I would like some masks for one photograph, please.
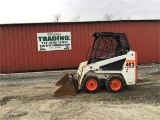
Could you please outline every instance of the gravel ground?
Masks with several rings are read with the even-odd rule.
[[[149,120],[160,120],[160,64],[145,64],[143,65],[139,65],[139,79],[138,83],[134,86],[130,86],[121,92],[117,93],[111,93],[107,92],[105,88],[102,88],[99,93],[94,94],[90,94],[80,91],[76,96],[56,97],[53,96],[54,86],[55,82],[67,73],[75,73],[75,70],[54,71],[40,72],[23,73],[5,74],[0,74],[0,120],[64,120],[98,120],[96,119],[104,120],[108,119],[115,120]]]

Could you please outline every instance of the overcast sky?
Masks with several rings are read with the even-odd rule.
[[[94,21],[103,20],[104,15],[108,13],[108,14],[112,14],[114,16],[113,20],[126,19],[160,19],[160,0],[0,0],[0,23],[23,23],[44,22],[51,22],[52,19],[53,21],[53,15],[60,13],[61,15],[60,22],[69,22],[76,16],[80,15],[80,21]]]

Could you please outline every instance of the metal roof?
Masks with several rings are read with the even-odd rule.
[[[160,19],[148,19],[146,20],[119,20],[105,21],[86,21],[72,22],[42,22],[28,23],[0,23],[0,25],[22,25],[25,24],[23,25],[30,24],[66,24],[70,23],[68,24],[82,23],[96,23],[111,22],[134,22],[149,21],[160,21]]]

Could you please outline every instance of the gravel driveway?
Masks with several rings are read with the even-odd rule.
[[[39,72],[22,73],[6,74],[0,74],[0,120],[64,120],[62,119],[69,120],[105,120],[129,120],[159,120],[160,118],[160,64],[149,64],[139,65],[139,81],[135,86],[131,86],[119,93],[111,93],[107,92],[105,88],[102,88],[99,93],[94,94],[90,94],[80,91],[76,96],[58,97],[53,97],[53,93],[54,87],[55,82],[67,73],[74,73],[77,71],[75,70],[51,71]]]

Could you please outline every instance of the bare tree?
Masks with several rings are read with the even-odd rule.
[[[126,18],[121,17],[117,20],[130,20],[130,17],[126,17]]]
[[[105,14],[103,20],[106,21],[111,21],[113,18],[113,14],[107,14],[109,13]]]
[[[126,19],[126,20],[130,20],[130,19],[129,15]]]
[[[73,22],[79,22],[81,15],[79,15],[75,17],[70,21]]]
[[[119,20],[123,20],[123,17],[120,17]]]
[[[59,13],[54,15],[53,14],[53,18],[52,22],[59,22],[59,20],[61,16],[61,14]]]

